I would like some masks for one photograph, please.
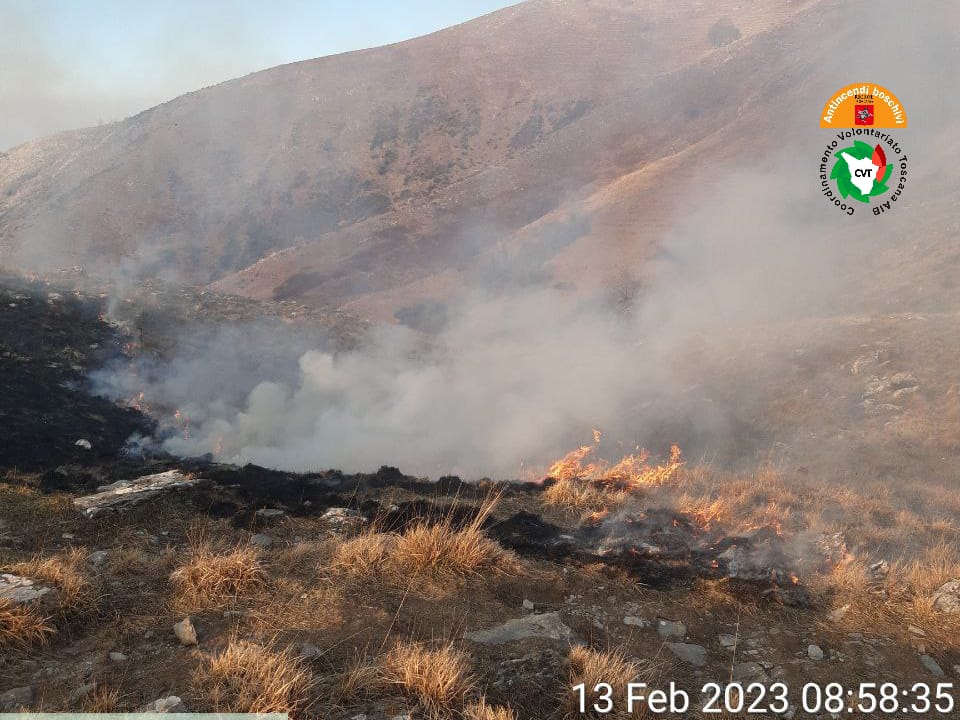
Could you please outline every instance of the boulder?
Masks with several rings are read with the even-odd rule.
[[[955,614],[960,613],[960,580],[954,579],[944,584],[934,593],[933,598],[934,606],[938,611],[949,614]]]
[[[171,470],[166,472],[145,476],[130,480],[123,480],[107,485],[98,487],[96,493],[73,499],[74,506],[90,518],[106,513],[121,512],[158,496],[180,489],[192,487],[199,483],[199,479],[176,470]]]
[[[494,628],[466,633],[465,638],[476,643],[498,645],[530,638],[539,638],[573,643],[577,640],[572,630],[560,620],[559,612],[533,614],[520,618],[510,620]]]
[[[43,600],[47,595],[53,592],[51,588],[38,584],[32,579],[14,574],[2,573],[0,577],[0,598],[15,604],[26,604]]]

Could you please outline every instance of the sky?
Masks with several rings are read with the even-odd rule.
[[[507,0],[406,0],[403,4],[387,0],[334,1],[330,0],[203,0],[171,0],[149,3],[114,0],[0,0],[0,151],[54,132],[119,120],[184,93],[280,64],[395,42],[433,32],[515,3]]]

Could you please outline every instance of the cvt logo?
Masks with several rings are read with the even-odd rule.
[[[857,207],[870,204],[873,215],[880,215],[894,208],[905,187],[907,175],[907,158],[898,141],[888,132],[882,132],[883,128],[906,128],[908,119],[902,105],[893,93],[878,85],[859,84],[846,87],[834,94],[824,107],[820,123],[823,128],[843,128],[825,148],[820,161],[821,191],[828,201],[848,215],[853,215]]]

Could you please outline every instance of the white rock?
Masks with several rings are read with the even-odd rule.
[[[533,602],[528,599],[524,599],[522,603],[522,607],[527,610],[534,610],[535,606]]]
[[[176,489],[192,487],[200,481],[175,469],[167,472],[145,476],[130,480],[123,480],[97,488],[97,493],[73,499],[74,506],[88,517],[93,517],[107,512],[118,511],[134,506],[160,495]]]
[[[139,708],[137,712],[166,713],[184,713],[189,711],[179,696],[169,696],[168,697],[160,698]]]
[[[660,636],[666,639],[681,639],[685,637],[687,633],[687,627],[683,622],[677,621],[671,621],[657,618],[657,631]]]
[[[824,659],[825,655],[824,651],[818,646],[814,644],[810,644],[807,649],[807,655],[811,660],[820,661]]]
[[[32,579],[17,575],[4,573],[0,575],[0,598],[15,604],[23,604],[40,600],[45,595],[51,592],[51,588],[37,584]]]
[[[191,621],[189,616],[173,625],[173,632],[182,645],[188,646],[197,645],[198,641],[196,630]]]
[[[644,618],[636,616],[625,616],[623,619],[623,623],[629,626],[644,627],[648,627],[652,624]]]
[[[123,663],[128,660],[128,656],[120,652],[113,651],[108,654],[109,660],[115,663]]]
[[[92,450],[92,444],[88,440],[84,439],[78,439],[75,443],[74,442],[75,446],[85,450]]]

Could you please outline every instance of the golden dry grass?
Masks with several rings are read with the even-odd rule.
[[[207,702],[218,712],[295,713],[308,705],[313,682],[310,672],[290,649],[277,650],[243,641],[233,641],[219,654],[205,657],[193,676],[193,685],[200,699]]]
[[[381,669],[385,680],[396,687],[404,694],[416,700],[425,712],[434,717],[451,714],[453,708],[463,702],[464,695],[475,686],[468,657],[449,644],[434,650],[417,643],[399,643],[383,659]]]
[[[207,541],[193,544],[188,561],[175,570],[170,576],[173,593],[173,605],[176,610],[184,612],[195,612],[226,607],[243,598],[252,596],[266,587],[267,575],[260,559],[260,552],[252,546],[239,546],[219,554]]]
[[[513,574],[520,568],[520,562],[516,555],[485,535],[482,528],[486,519],[494,509],[499,497],[490,497],[482,503],[476,515],[466,526],[456,527],[450,517],[440,518],[437,522],[412,525],[401,533],[386,533],[370,531],[342,542],[334,551],[331,566],[335,572],[352,577],[377,577],[388,582],[408,586],[413,579],[420,579],[434,583],[441,587],[467,579],[494,574]]]
[[[581,683],[585,685],[589,694],[599,683],[609,684],[613,690],[613,697],[622,699],[626,697],[628,684],[636,681],[642,669],[638,664],[627,660],[623,650],[597,651],[580,645],[571,649],[568,656],[569,676],[564,699],[565,704],[572,709],[576,707],[576,699],[569,689]]]
[[[58,607],[64,613],[71,613],[88,607],[95,600],[93,587],[86,576],[86,560],[88,553],[85,548],[72,548],[60,554],[48,556],[37,556],[27,561],[8,566],[11,572],[36,580],[40,580],[56,586]]]
[[[464,720],[516,720],[516,716],[511,708],[502,706],[490,706],[483,697],[480,701],[468,705],[464,708],[463,715]]]
[[[48,621],[31,610],[22,606],[16,605],[6,600],[0,599],[0,649],[15,647],[23,648],[45,644],[55,631]]]

